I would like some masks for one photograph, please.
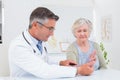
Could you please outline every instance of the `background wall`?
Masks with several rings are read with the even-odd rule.
[[[2,36],[1,38],[2,32],[2,1],[0,0],[0,43],[2,43]]]
[[[58,6],[63,6],[67,8],[70,7],[94,7],[93,20],[95,27],[94,25],[95,32],[95,36],[94,36],[96,41],[99,42],[101,41],[101,29],[100,31],[101,25],[101,20],[102,16],[112,15],[112,41],[110,42],[104,42],[106,48],[109,54],[108,55],[110,56],[111,64],[110,62],[110,67],[120,70],[120,63],[117,63],[117,60],[118,62],[120,58],[119,49],[120,49],[119,46],[120,36],[118,36],[120,27],[119,28],[120,22],[119,23],[120,19],[119,13],[120,15],[119,6],[119,0],[110,0],[112,1],[106,0],[69,0],[69,4],[67,0],[57,0],[59,1],[53,0],[4,0],[3,3],[4,12],[3,19],[3,26],[2,30],[3,38],[3,44],[0,44],[0,76],[9,75],[8,55],[8,49],[10,41],[23,31],[25,29],[28,27],[29,17],[30,14],[33,9],[39,6],[47,6],[51,8]],[[83,12],[81,10],[77,12],[79,13]],[[87,18],[91,19],[93,18],[89,17]],[[72,25],[70,24],[66,26],[68,27],[69,25]],[[90,12],[86,13],[89,14],[89,13]],[[69,12],[68,16],[70,14]],[[51,6],[54,5],[53,7]],[[114,10],[117,9],[119,10]],[[75,11],[74,13],[76,13]],[[66,20],[65,22],[67,22]],[[91,16],[91,13],[90,14]],[[59,27],[58,28],[59,30]]]
[[[101,21],[103,17],[109,17],[111,18],[112,28],[112,38],[111,40],[107,42],[105,41],[103,42],[108,53],[110,60],[110,67],[117,69],[119,69],[120,71],[120,62],[119,64],[120,56],[120,51],[119,53],[120,47],[119,48],[120,42],[120,35],[119,37],[120,31],[120,8],[119,10],[120,4],[119,6],[120,2],[119,0],[95,0],[95,14],[96,12],[95,16],[96,20],[95,18],[96,22],[95,20],[96,24],[95,22],[96,30],[96,36],[98,40],[102,41],[101,38],[101,33],[100,35],[101,31]]]

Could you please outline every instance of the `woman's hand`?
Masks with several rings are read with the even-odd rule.
[[[91,54],[89,58],[89,62],[87,62],[91,64],[91,66],[95,64],[96,60],[96,50],[94,50]]]

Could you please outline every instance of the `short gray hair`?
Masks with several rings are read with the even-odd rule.
[[[83,24],[87,24],[89,29],[90,34],[93,28],[92,27],[92,22],[89,20],[85,18],[80,18],[78,19],[74,22],[74,23],[72,27],[72,33],[74,34],[76,29],[77,29],[83,25]]]
[[[54,19],[56,22],[59,18],[59,17],[53,13],[53,12],[48,9],[44,7],[39,7],[37,8],[31,13],[30,17],[29,26],[29,30],[32,26],[33,22],[37,21],[43,23],[47,20],[50,19]]]

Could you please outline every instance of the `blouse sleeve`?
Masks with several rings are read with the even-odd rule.
[[[100,44],[94,43],[94,46],[97,52],[97,54],[99,61],[100,65],[100,69],[107,69],[107,65],[104,58],[102,54],[102,52],[99,45]]]
[[[77,53],[78,53],[76,49],[72,43],[68,48],[67,51],[69,51],[65,54],[67,54],[67,59],[75,61],[77,64],[78,62],[78,57]]]

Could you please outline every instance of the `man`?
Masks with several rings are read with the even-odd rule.
[[[12,42],[10,46],[9,53],[10,68],[10,72],[11,76],[16,77],[33,76],[35,76],[41,78],[52,78],[69,77],[74,77],[79,74],[84,75],[89,75],[93,72],[93,68],[94,60],[93,60],[89,63],[81,66],[75,67],[70,67],[70,64],[76,64],[75,62],[70,60],[60,61],[58,65],[51,65],[48,63],[49,61],[47,57],[47,50],[44,44],[45,40],[46,42],[50,36],[53,35],[54,29],[55,31],[55,27],[56,21],[60,18],[52,12],[46,8],[42,7],[38,7],[32,12],[30,18],[29,29],[23,32],[22,33],[21,35],[14,40]]]

